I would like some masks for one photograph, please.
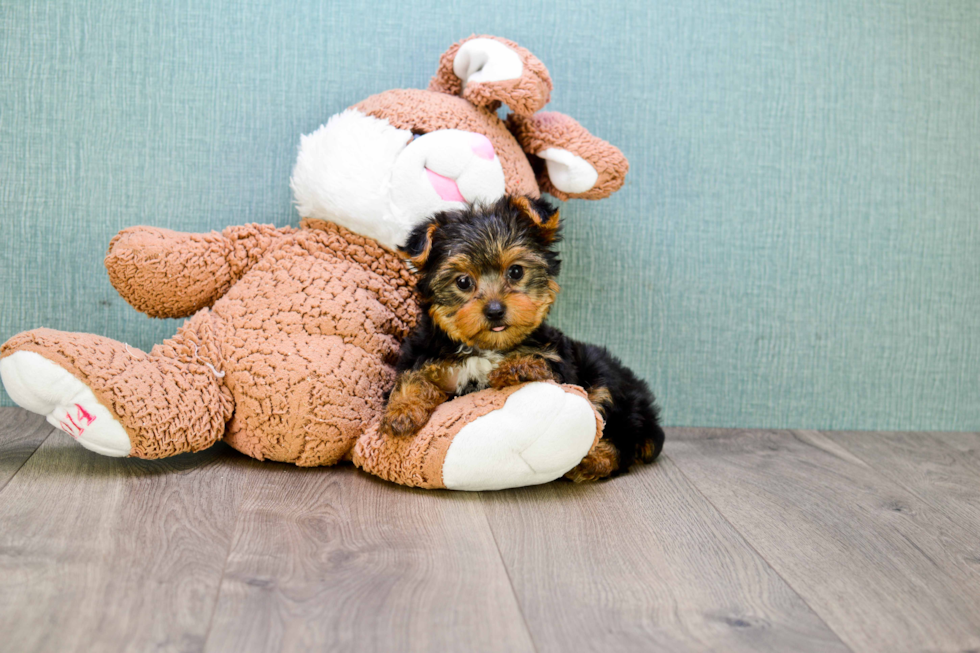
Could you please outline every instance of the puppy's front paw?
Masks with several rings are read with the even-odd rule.
[[[488,376],[488,383],[491,388],[499,389],[527,382],[552,380],[554,377],[548,364],[544,359],[534,356],[524,356],[516,358],[503,360]]]
[[[392,401],[387,407],[379,428],[382,434],[399,437],[405,437],[414,435],[427,423],[431,413],[423,406],[404,401]]]

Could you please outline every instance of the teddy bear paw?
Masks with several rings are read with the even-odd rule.
[[[461,429],[450,444],[443,465],[443,482],[449,490],[494,490],[547,483],[559,478],[580,463],[590,450],[595,440],[597,426],[596,415],[589,401],[580,395],[567,392],[555,383],[528,383],[513,393],[502,407],[478,418]]]
[[[70,435],[84,447],[102,455],[117,457],[126,457],[131,453],[131,443],[124,428],[107,408],[98,401],[90,388],[63,368],[35,352],[29,351],[17,351],[0,360],[0,377],[6,390],[15,403],[28,410],[45,416],[48,423]]]

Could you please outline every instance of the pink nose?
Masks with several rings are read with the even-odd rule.
[[[471,137],[471,148],[476,155],[487,160],[492,160],[494,157],[494,149],[492,144],[489,139],[481,134],[473,133]]]

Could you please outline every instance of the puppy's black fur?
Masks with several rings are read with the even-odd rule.
[[[577,480],[589,480],[624,472],[637,460],[652,462],[662,450],[664,437],[655,400],[647,385],[605,348],[573,340],[543,321],[559,289],[556,280],[561,264],[554,246],[560,239],[558,213],[546,200],[511,196],[489,205],[442,213],[414,229],[403,252],[421,273],[417,285],[423,311],[416,327],[403,344],[397,370],[399,375],[384,422],[392,433],[411,433],[441,401],[486,387],[548,378],[583,387],[605,420],[603,438],[577,474],[568,474]],[[461,374],[471,357],[483,357],[497,364],[486,379]],[[405,404],[417,414],[405,428]]]

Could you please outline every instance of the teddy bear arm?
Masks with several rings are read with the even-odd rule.
[[[287,233],[288,229],[280,230],[270,225],[251,224],[203,234],[178,232],[152,227],[135,227],[123,230],[111,242],[104,262],[112,284],[124,299],[136,309],[152,317],[171,318],[185,317],[211,305],[227,292],[269,248],[278,239]]]

